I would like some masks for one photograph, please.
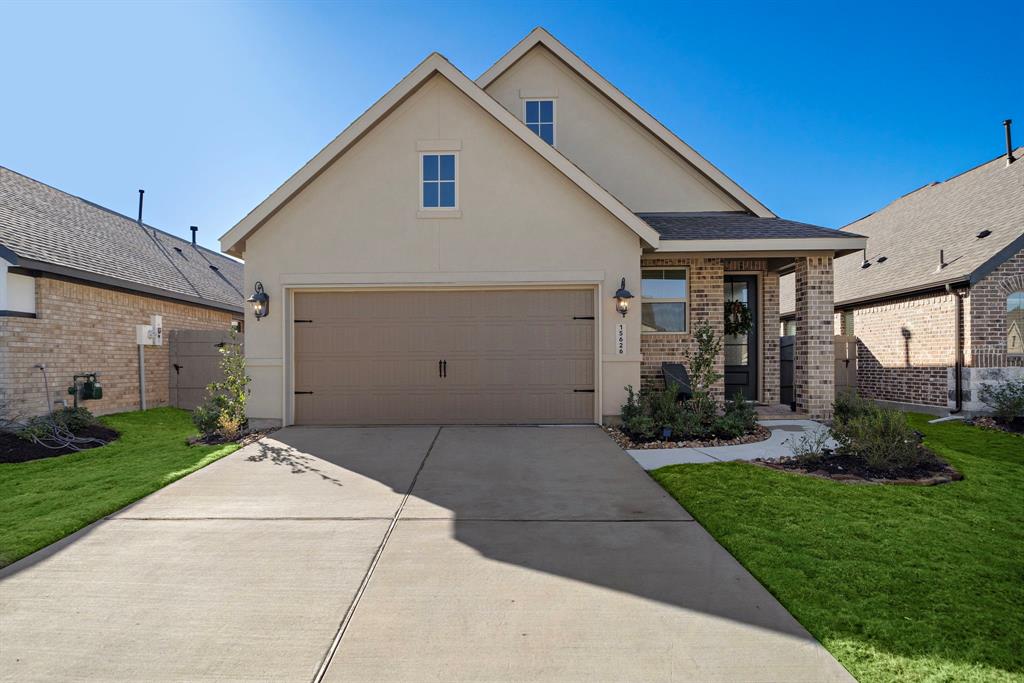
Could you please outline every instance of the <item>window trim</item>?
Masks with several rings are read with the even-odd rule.
[[[551,102],[552,106],[552,118],[551,122],[552,128],[552,139],[551,146],[557,148],[558,136],[558,129],[557,98],[553,97],[532,97],[522,99],[522,120],[526,126],[530,126],[527,122],[527,107],[529,102]],[[532,133],[540,137],[539,133],[535,133],[531,130]],[[545,122],[538,121],[537,126]]]
[[[459,211],[460,200],[459,179],[460,174],[459,163],[459,152],[456,150],[446,150],[442,151],[420,151],[417,158],[418,162],[419,191],[418,206],[418,212],[445,212],[450,213]],[[454,182],[455,200],[453,206],[440,206],[430,207],[424,206],[424,195],[425,181],[423,171],[423,158],[426,156],[443,156],[450,155],[454,157]]]
[[[1016,359],[1024,357],[1024,353],[1017,351],[1011,351],[1009,343],[1010,321],[1009,315],[1011,311],[1010,307],[1010,299],[1018,295],[1024,296],[1024,290],[1015,290],[1007,293],[1004,298],[1006,311],[1004,320],[1006,332],[1004,342],[1006,346],[1006,355],[1010,358]]]
[[[645,267],[641,266],[640,296],[641,330],[642,335],[660,334],[665,335],[689,335],[690,311],[689,295],[690,291],[689,267],[683,266],[655,266]],[[642,319],[643,303],[684,303],[684,323],[683,330],[675,331],[644,330]],[[686,286],[686,296],[680,298],[676,297],[670,298],[649,298],[643,296],[643,275],[645,271],[684,271]]]

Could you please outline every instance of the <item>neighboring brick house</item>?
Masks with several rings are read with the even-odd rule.
[[[139,365],[136,325],[148,324],[154,315],[162,316],[164,345],[144,347],[146,407],[167,405],[169,381],[167,333],[177,329],[228,329],[242,318],[243,266],[240,262],[14,172],[0,166],[0,404],[20,417],[41,413],[48,409],[43,374],[37,365],[45,365],[51,401],[71,400],[66,391],[76,373],[98,371],[104,398],[84,404],[98,415],[140,408]]]
[[[869,237],[867,252],[835,259],[835,333],[858,337],[858,394],[875,400],[929,407],[937,411],[962,408],[969,412],[984,410],[979,395],[980,386],[1024,376],[1024,349],[1021,342],[1024,313],[1024,165],[1022,147],[943,182],[932,183],[900,198],[880,210],[841,229]],[[783,333],[790,333],[795,315],[792,275],[783,275],[781,282]]]

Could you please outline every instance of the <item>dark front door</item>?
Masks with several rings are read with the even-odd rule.
[[[745,304],[748,309],[752,323],[751,329],[747,333],[726,335],[724,339],[725,367],[725,382],[726,398],[731,399],[739,390],[747,400],[756,401],[758,394],[758,326],[757,322],[759,318],[757,277],[753,275],[726,275],[724,279],[726,304],[736,301]]]

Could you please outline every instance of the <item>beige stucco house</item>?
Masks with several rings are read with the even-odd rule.
[[[864,238],[779,218],[593,70],[543,29],[537,28],[474,82],[435,52],[220,239],[224,251],[244,259],[247,292],[260,283],[269,297],[267,314],[258,320],[248,310],[246,352],[253,382],[249,410],[253,421],[292,424],[460,423],[593,423],[618,414],[628,385],[657,384],[663,362],[683,362],[697,320],[707,320],[721,334],[726,298],[745,301],[756,323],[749,334],[728,339],[719,363],[727,375],[717,393],[741,391],[760,403],[778,403],[778,271],[794,267],[798,281],[800,352],[796,375],[798,408],[813,415],[827,414],[832,398],[832,259],[865,247]],[[624,285],[635,297],[624,316],[614,295]]]

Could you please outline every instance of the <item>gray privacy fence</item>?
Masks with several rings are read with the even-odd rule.
[[[837,335],[834,339],[835,369],[835,391],[836,395],[846,392],[856,394],[858,386],[858,344],[857,337],[853,336]]]
[[[239,334],[233,342],[229,331],[213,330],[172,330],[169,334],[169,401],[172,406],[184,409],[191,410],[203,402],[207,385],[223,378],[220,368],[221,355],[219,351],[221,345],[231,343],[242,343],[244,337]]]
[[[795,401],[794,384],[795,336],[780,336],[780,402],[785,405],[790,405]]]
[[[835,393],[848,392],[856,393],[858,384],[857,377],[857,336],[834,336],[835,365]],[[794,376],[795,344],[796,336],[782,336],[779,341],[780,345],[780,403],[788,405],[795,401]]]

